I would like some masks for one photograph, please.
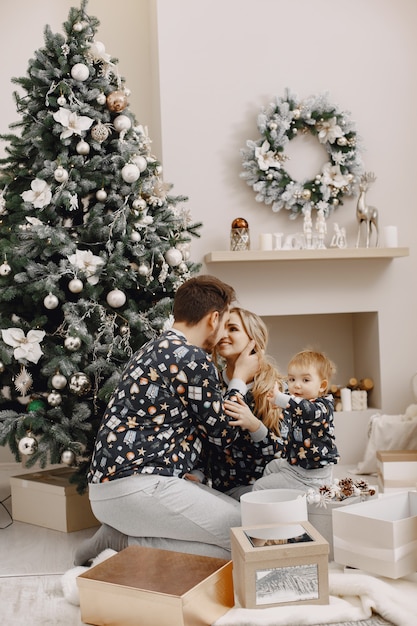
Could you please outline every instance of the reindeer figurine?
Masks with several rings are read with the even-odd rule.
[[[373,227],[375,229],[376,235],[375,247],[377,247],[379,238],[378,225],[378,210],[374,207],[366,205],[366,192],[371,184],[376,180],[376,178],[373,172],[366,172],[360,177],[359,188],[360,191],[356,211],[356,216],[359,223],[356,247],[359,247],[361,236],[362,223],[364,222],[366,227],[366,248],[370,248],[370,241]]]

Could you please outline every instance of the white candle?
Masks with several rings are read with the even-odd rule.
[[[385,226],[384,229],[384,235],[385,243],[386,247],[397,247],[398,245],[398,230],[396,226]]]
[[[259,239],[259,245],[261,250],[272,250],[273,248],[273,238],[272,233],[263,233],[265,234],[260,234]]]
[[[352,406],[351,391],[349,388],[342,388],[340,393],[341,393],[342,410],[345,411],[350,411],[352,410]]]

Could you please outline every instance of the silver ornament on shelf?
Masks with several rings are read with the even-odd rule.
[[[72,78],[81,82],[82,82],[86,81],[89,77],[89,70],[88,66],[82,63],[76,63],[71,69],[71,74]]]
[[[165,259],[169,266],[174,267],[178,266],[183,260],[183,257],[181,251],[174,247],[173,247],[169,249],[168,249],[165,254]]]
[[[66,387],[67,381],[66,377],[62,374],[58,372],[52,377],[51,382],[52,386],[56,389],[60,390]]]
[[[125,115],[119,115],[113,120],[113,124],[116,131],[120,133],[120,132],[131,129],[132,123],[129,117]]]
[[[10,274],[12,270],[11,271],[11,267],[6,260],[0,265],[0,275],[2,276],[6,276]]]
[[[59,301],[57,296],[51,293],[49,293],[44,299],[43,303],[46,309],[51,310],[52,310],[58,307]]]
[[[97,190],[96,195],[96,199],[101,202],[104,202],[107,198],[107,193],[104,188]]]
[[[76,148],[77,153],[84,156],[89,154],[90,150],[90,146],[87,141],[82,140],[77,143]]]
[[[32,433],[27,433],[27,435],[21,439],[18,443],[18,448],[20,453],[28,456],[33,455],[36,451],[38,446],[38,442]]]
[[[77,372],[71,376],[69,382],[69,388],[71,392],[78,396],[83,396],[89,393],[91,389],[91,383],[88,377],[85,373],[81,372]]]
[[[69,176],[68,172],[64,167],[60,166],[59,166],[55,169],[54,173],[54,177],[57,182],[62,183],[66,182],[67,181]]]
[[[64,450],[62,453],[61,458],[61,462],[66,465],[68,466],[72,466],[74,464],[75,460],[75,455],[73,451],[69,450]]]
[[[122,168],[121,173],[123,180],[128,183],[132,183],[138,180],[140,176],[140,172],[138,167],[134,164],[132,163],[128,163]]]
[[[69,336],[65,338],[64,343],[65,348],[70,351],[76,351],[80,348],[82,343],[80,338],[76,336]]]
[[[83,282],[79,279],[75,278],[68,283],[68,289],[73,293],[79,293],[83,290],[84,286]]]
[[[113,308],[118,308],[123,306],[126,302],[126,296],[124,292],[118,289],[114,289],[107,294],[107,298],[106,299],[108,304]]]
[[[58,391],[54,390],[48,394],[47,399],[49,405],[53,407],[59,406],[62,402],[62,397],[61,395]]]

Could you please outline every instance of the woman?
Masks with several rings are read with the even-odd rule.
[[[226,450],[218,446],[208,445],[205,473],[214,488],[227,494],[238,500],[242,494],[252,489],[252,484],[262,476],[265,465],[283,452],[284,443],[280,435],[280,424],[281,410],[268,400],[277,382],[280,390],[284,388],[283,379],[270,358],[266,354],[268,335],[267,327],[259,316],[245,309],[233,307],[223,336],[214,349],[213,358],[220,371],[221,383],[226,390],[233,373],[236,360],[252,339],[255,343],[255,350],[259,359],[259,368],[252,382],[247,385],[248,391],[244,397],[236,396],[233,401],[226,400],[224,404],[225,412],[230,418],[229,424],[238,427],[240,431],[232,446]]]

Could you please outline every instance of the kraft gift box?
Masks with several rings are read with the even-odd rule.
[[[247,608],[262,608],[298,604],[325,604],[329,603],[328,578],[328,543],[308,521],[291,524],[273,524],[231,528],[231,538],[233,569],[234,590],[241,606]]]
[[[395,494],[385,495],[378,498],[333,510],[333,526],[334,560],[338,563],[390,578],[396,579],[417,571],[417,492],[408,491]]]
[[[409,450],[394,450],[390,451],[377,451],[377,462],[378,484],[379,490],[384,493],[391,493],[411,489],[415,489],[417,484],[417,451]]]
[[[12,515],[14,520],[64,532],[71,532],[95,526],[99,524],[92,512],[89,500],[88,493],[81,495],[76,491],[76,485],[69,481],[75,470],[68,467],[52,469],[18,475],[10,478],[12,505]]]
[[[136,546],[129,547],[77,577],[77,584],[79,589],[81,618],[84,623],[100,626],[193,626],[206,626],[212,623],[234,606],[232,571],[232,561],[216,558]]]

